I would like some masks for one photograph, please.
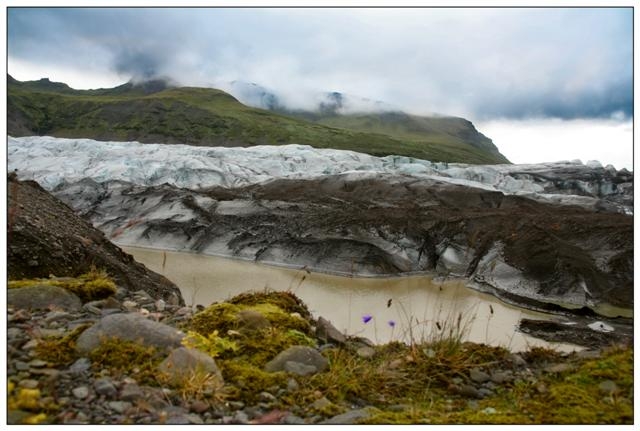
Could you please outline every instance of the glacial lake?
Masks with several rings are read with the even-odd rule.
[[[550,319],[554,316],[508,305],[494,297],[466,287],[464,281],[456,280],[439,281],[427,276],[375,277],[346,277],[207,255],[127,246],[120,247],[151,270],[163,275],[175,283],[179,288],[187,305],[209,305],[214,302],[223,301],[246,291],[289,290],[302,299],[316,318],[321,316],[331,321],[337,329],[348,335],[364,336],[377,343],[385,343],[392,340],[406,341],[437,338],[452,331],[463,330],[463,340],[505,347],[513,351],[521,351],[533,346],[551,347],[560,351],[583,350],[578,346],[560,343],[551,343],[528,336],[516,330],[520,318]],[[367,324],[362,320],[365,314],[373,317]]]

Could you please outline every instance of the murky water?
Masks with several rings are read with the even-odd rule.
[[[378,343],[384,343],[393,340],[428,340],[444,336],[461,334],[464,340],[506,347],[513,351],[520,351],[532,346],[545,346],[564,351],[581,350],[578,346],[556,343],[548,343],[517,332],[516,327],[521,318],[548,319],[552,316],[507,305],[492,296],[465,287],[462,281],[437,281],[425,276],[413,276],[388,278],[344,277],[266,265],[219,257],[135,247],[121,247],[150,269],[165,276],[179,286],[186,303],[190,305],[201,304],[205,306],[217,301],[222,301],[242,292],[268,289],[292,291],[306,303],[315,317],[323,316],[346,334],[364,336]],[[363,317],[368,315],[372,317],[366,324]]]

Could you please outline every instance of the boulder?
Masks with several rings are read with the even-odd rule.
[[[329,320],[319,317],[316,327],[316,337],[324,343],[331,343],[339,345],[343,345],[346,341],[346,337],[336,328],[333,325]]]
[[[193,373],[200,372],[216,375],[223,382],[222,374],[215,361],[212,357],[201,351],[193,348],[180,347],[173,350],[163,362],[159,366],[160,371],[167,374],[174,379],[180,379],[188,376]]]
[[[124,340],[138,342],[148,346],[153,346],[162,349],[169,349],[179,347],[185,334],[175,328],[162,323],[149,320],[140,314],[136,313],[119,313],[105,316],[90,328],[83,332],[79,337],[76,343],[76,349],[81,353],[87,353],[96,348],[100,345],[103,339],[115,337]]]
[[[8,305],[16,308],[29,309],[46,309],[51,307],[58,308],[68,311],[75,311],[80,309],[82,305],[81,300],[74,294],[63,288],[46,284],[39,284],[37,285],[19,288],[8,289],[7,300]]]
[[[291,370],[291,364],[287,365],[288,362],[292,362],[301,364],[307,366],[302,368],[308,371],[308,367],[311,366],[315,367],[316,372],[322,372],[328,368],[328,361],[316,350],[307,346],[293,346],[278,354],[274,359],[273,359],[265,365],[265,371],[270,372],[282,371]]]

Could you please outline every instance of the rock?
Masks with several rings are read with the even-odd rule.
[[[374,356],[376,352],[372,347],[364,346],[362,347],[361,347],[356,350],[356,354],[362,358],[370,358]]]
[[[85,386],[82,386],[72,389],[72,393],[76,398],[80,399],[84,399],[88,397],[89,395],[89,388]]]
[[[477,383],[483,383],[490,380],[491,379],[490,375],[485,372],[482,371],[477,368],[472,368],[474,369],[471,369],[469,374],[471,379],[472,380]]]
[[[166,303],[164,300],[160,299],[155,302],[155,306],[156,310],[160,312],[164,311],[166,307]]]
[[[144,393],[140,387],[136,384],[124,384],[120,392],[120,399],[127,401],[135,401],[144,397]]]
[[[115,397],[118,393],[117,389],[111,379],[107,377],[102,377],[104,378],[99,378],[94,381],[93,386],[97,394],[106,396],[110,398]]]
[[[328,361],[316,350],[307,346],[293,346],[278,354],[274,359],[273,359],[265,365],[265,371],[269,372],[284,371],[287,362],[293,362],[315,367],[317,372],[322,372],[328,368]]]
[[[248,424],[249,422],[249,417],[244,411],[240,410],[236,411],[232,419],[233,423],[240,424]]]
[[[190,411],[197,413],[203,413],[209,409],[209,404],[203,401],[199,400],[196,400],[191,403],[190,407]]]
[[[298,416],[297,416],[293,414],[288,414],[283,418],[282,423],[288,425],[304,425],[306,424],[304,420]]]
[[[522,367],[527,365],[527,363],[522,357],[520,354],[512,354],[510,357],[511,361],[514,365],[518,367]]]
[[[312,365],[306,365],[298,362],[288,361],[285,363],[284,370],[286,372],[302,376],[313,374],[317,373],[318,371],[316,367]]]
[[[165,424],[168,425],[187,425],[192,424],[186,414],[177,414],[166,419]]]
[[[33,389],[37,388],[39,386],[39,382],[37,380],[29,379],[25,379],[27,380],[22,380],[18,382],[18,386],[22,388]]]
[[[121,414],[125,412],[127,410],[132,407],[132,403],[125,401],[111,401],[107,403],[108,407],[116,412]]]
[[[572,370],[575,368],[573,365],[565,363],[560,363],[556,364],[553,364],[548,366],[544,368],[544,372],[545,371],[549,373],[560,373]]]
[[[619,391],[619,389],[617,385],[614,381],[610,380],[605,380],[598,385],[599,390],[607,394],[611,394],[615,393]]]
[[[369,418],[371,414],[365,409],[358,409],[356,410],[352,410],[342,414],[333,417],[327,420],[320,423],[320,424],[333,425],[348,425],[355,424],[360,421]]]
[[[44,322],[48,324],[57,321],[67,319],[71,317],[71,314],[63,311],[50,311],[44,319]]]
[[[93,326],[82,333],[78,338],[76,344],[76,349],[81,353],[87,353],[99,346],[103,339],[112,337],[141,343],[148,346],[153,346],[162,349],[168,349],[180,346],[184,334],[180,331],[170,326],[157,322],[151,321],[136,313],[121,313],[110,315],[103,317]]]
[[[48,363],[45,361],[38,359],[34,359],[28,363],[30,367],[35,368],[40,368],[45,367]]]
[[[239,331],[252,331],[269,328],[271,325],[269,321],[259,312],[252,310],[241,310],[237,315],[237,320],[239,324]]]
[[[287,390],[290,392],[294,392],[298,390],[300,386],[299,385],[297,381],[293,378],[289,378],[287,382]]]
[[[487,407],[481,411],[482,413],[487,414],[493,414],[497,413],[497,410],[495,408],[491,407]]]
[[[69,367],[69,371],[73,374],[79,374],[83,372],[88,371],[91,365],[91,363],[89,359],[85,357],[83,357],[78,359]]]
[[[29,367],[28,363],[21,361],[16,361],[14,364],[16,370],[19,371],[25,371],[29,370],[30,367]]]
[[[272,394],[268,392],[264,391],[258,395],[258,399],[261,401],[268,403],[272,403],[278,400],[277,399],[273,394]]]
[[[333,405],[333,403],[325,397],[323,396],[312,403],[311,407],[316,410],[323,410]]]
[[[500,384],[507,382],[513,379],[510,373],[501,371],[493,371],[491,375],[491,380],[493,383]]]
[[[137,310],[138,304],[135,302],[128,300],[127,300],[123,302],[122,305],[127,311],[132,312]]]
[[[212,357],[196,349],[182,347],[173,350],[163,362],[159,366],[159,370],[164,373],[170,375],[172,379],[179,379],[187,377],[193,373],[200,372],[216,375],[220,382],[223,382],[222,374],[220,370]]]
[[[457,392],[461,395],[467,397],[482,398],[482,395],[478,389],[471,385],[466,384],[462,385],[457,388]]]
[[[60,287],[44,284],[41,284],[27,287],[8,289],[7,294],[7,304],[16,308],[31,309],[45,309],[53,307],[68,311],[76,311],[81,309],[82,305],[81,300],[74,294]]]
[[[319,317],[316,328],[316,337],[324,343],[331,343],[339,345],[343,345],[346,341],[346,337],[336,328],[333,325],[329,320]]]
[[[185,416],[190,424],[198,425],[202,425],[205,423],[204,422],[200,416],[196,414],[187,414]]]

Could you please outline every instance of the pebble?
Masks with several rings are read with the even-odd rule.
[[[69,367],[69,371],[74,374],[79,374],[83,372],[88,371],[91,365],[91,363],[89,359],[85,357],[82,357],[77,360]]]
[[[240,401],[230,401],[227,403],[230,408],[234,410],[239,410],[244,408],[245,407],[245,403]]]
[[[141,388],[136,384],[125,384],[122,389],[120,395],[120,399],[127,401],[134,401],[144,397],[144,394]]]
[[[318,410],[322,410],[332,405],[332,402],[327,399],[326,397],[322,397],[311,404],[312,408]]]
[[[106,405],[108,405],[110,409],[114,410],[116,412],[121,414],[128,410],[128,409],[132,407],[132,403],[125,401],[111,401]]]
[[[471,385],[466,384],[459,386],[457,391],[461,395],[469,397],[482,398],[481,394],[476,387],[475,387]]]
[[[484,409],[483,408],[482,413],[487,414],[493,414],[497,413],[497,410],[495,408],[491,407],[488,407]]]
[[[490,380],[491,379],[490,375],[485,372],[482,371],[477,368],[474,368],[470,370],[470,379],[477,383],[483,383]]]
[[[283,418],[283,424],[290,425],[304,425],[306,424],[304,420],[300,417],[292,414],[289,414]]]
[[[25,363],[27,362],[20,361],[16,361],[14,365],[16,370],[21,371],[26,371],[30,369],[29,364]]]
[[[19,328],[15,327],[11,327],[7,329],[7,338],[10,339],[18,338],[19,336],[23,334],[23,331]]]
[[[264,391],[266,392],[261,392],[258,397],[260,400],[265,402],[270,403],[277,401],[277,398],[273,395],[271,393]]]
[[[513,378],[512,377],[510,373],[500,371],[496,371],[491,374],[491,381],[497,384],[501,384],[509,381]]]
[[[100,395],[104,395],[111,398],[116,396],[118,392],[115,386],[110,378],[105,377],[101,378],[95,380],[93,385],[96,392]]]
[[[155,309],[160,312],[164,311],[166,308],[166,304],[164,300],[160,299],[156,301],[154,305],[155,305]]]
[[[30,379],[25,379],[27,380],[22,380],[18,382],[18,386],[23,388],[30,389],[34,389],[38,387],[40,383],[36,380]]]
[[[294,392],[298,390],[299,389],[299,385],[295,379],[291,378],[289,378],[287,382],[287,390],[290,392]]]
[[[239,424],[248,424],[249,422],[249,417],[244,411],[240,410],[236,412],[235,413],[233,417],[233,422]]]
[[[48,363],[45,361],[37,359],[35,359],[29,362],[29,366],[33,368],[40,368],[45,367]]]
[[[190,406],[190,410],[193,412],[198,413],[203,413],[209,409],[209,404],[205,402],[200,400],[195,400],[197,401],[192,402]]]
[[[72,390],[72,394],[77,398],[80,399],[84,399],[88,397],[89,395],[89,388],[85,386],[79,386],[81,387],[77,387]]]
[[[138,304],[135,302],[127,300],[122,303],[122,306],[128,311],[135,311],[137,308]]]
[[[356,352],[357,355],[363,358],[370,358],[374,356],[376,352],[375,349],[372,348],[368,346],[364,346],[359,348],[358,348]]]

